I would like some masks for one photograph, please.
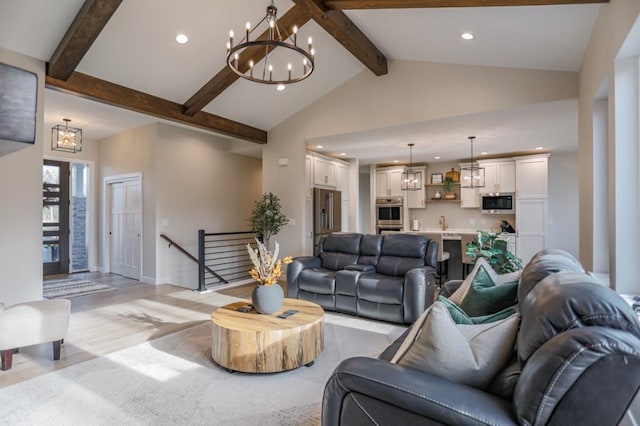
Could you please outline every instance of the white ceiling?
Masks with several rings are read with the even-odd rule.
[[[345,11],[348,15],[389,59],[573,71],[579,71],[586,46],[600,6],[592,5],[379,10]],[[230,28],[239,33],[247,20],[255,23],[263,17],[268,0],[225,1],[221,0],[124,0],[78,67],[78,71],[182,104],[225,65],[225,46]],[[559,102],[552,105],[533,106],[475,116],[456,117],[397,128],[366,132],[367,146],[362,141],[365,134],[336,136],[322,142],[332,151],[342,151],[359,158],[363,164],[405,159],[409,140],[433,140],[433,144],[416,151],[426,161],[438,151],[444,161],[462,158],[471,132],[477,136],[477,144],[486,143],[489,152],[512,152],[541,144],[552,149],[577,149],[576,102]],[[360,72],[370,72],[314,22],[310,21],[301,30],[301,37],[313,35],[316,52],[316,69],[310,78],[277,93],[273,87],[240,80],[207,106],[205,111],[267,130],[272,128]],[[0,46],[47,61],[82,5],[83,0],[0,0]],[[65,116],[72,119],[72,126],[82,127],[85,139],[100,139],[158,119],[47,90],[45,101],[45,127],[60,124]],[[290,0],[275,0],[281,17],[293,4]],[[190,42],[182,47],[173,38],[180,32],[188,33]],[[466,43],[458,35],[464,31],[472,31],[477,37]]]

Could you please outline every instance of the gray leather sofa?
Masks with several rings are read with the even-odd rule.
[[[389,362],[402,342],[403,336],[376,359],[360,357],[345,360],[339,365],[326,385],[322,411],[322,425],[387,425],[410,424],[433,425],[615,425],[620,422],[640,387],[640,324],[633,310],[612,290],[602,285],[583,271],[579,263],[567,253],[557,250],[546,250],[537,254],[523,270],[518,288],[518,296],[521,318],[513,360],[494,379],[488,390],[482,390],[410,368]]]
[[[434,300],[437,247],[437,242],[420,235],[400,234],[378,235],[354,233],[334,233],[322,238],[319,243],[318,256],[295,257],[287,269],[287,297],[313,301],[327,310],[337,311],[395,323],[412,323]]]

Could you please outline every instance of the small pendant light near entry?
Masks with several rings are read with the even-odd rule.
[[[401,189],[404,191],[409,190],[414,191],[422,189],[422,172],[412,168],[412,149],[414,145],[413,143],[408,144],[410,151],[410,159],[409,168],[405,169],[401,176],[402,180],[401,185]]]
[[[51,143],[52,150],[64,151],[73,153],[81,151],[82,147],[82,129],[70,127],[69,126],[70,119],[64,118],[65,125],[57,125],[52,128]]]
[[[473,143],[476,136],[469,136],[471,147],[471,155],[470,162],[468,166],[461,167],[461,174],[460,178],[461,188],[483,188],[485,185],[485,169],[479,166],[474,162],[473,153]]]

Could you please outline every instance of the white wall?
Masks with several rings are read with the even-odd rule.
[[[601,6],[586,54],[580,76],[579,129],[580,213],[580,260],[587,269],[593,269],[594,252],[599,250],[598,241],[594,241],[594,226],[597,230],[600,225],[594,225],[594,191],[597,187],[593,183],[594,157],[594,100],[603,99],[600,92],[604,86],[608,88],[607,96],[609,109],[609,153],[616,152],[615,127],[618,106],[616,100],[615,82],[616,78],[616,62],[620,49],[633,27],[638,25],[637,21],[640,14],[640,3],[636,0],[611,0],[609,4]],[[610,263],[610,282],[615,289],[618,285],[617,272],[627,270],[632,273],[628,264],[621,264],[619,268],[615,267],[619,260],[615,248],[621,246],[619,240],[630,239],[638,240],[639,236],[619,228],[615,223],[617,214],[615,203],[610,203],[608,213],[609,220],[613,221],[609,235]],[[609,179],[610,189],[614,189],[617,184],[616,180],[615,159],[610,156]],[[629,286],[619,291],[640,293],[640,287],[636,280],[632,281],[625,279]],[[638,206],[629,206],[637,212]]]
[[[99,166],[101,178],[135,172],[141,172],[143,185],[143,242],[142,279],[150,283],[171,283],[190,288],[197,288],[197,265],[160,238],[161,233],[166,234],[197,258],[198,253],[197,238],[198,228],[210,232],[227,232],[248,230],[245,220],[249,215],[254,203],[262,194],[262,182],[261,160],[230,153],[231,144],[229,140],[192,130],[161,123],[155,123],[100,141],[99,146]]]
[[[304,211],[305,178],[304,171],[305,141],[312,138],[473,113],[502,109],[517,106],[566,99],[575,99],[578,95],[577,73],[544,71],[400,61],[392,61],[389,65],[390,72],[387,76],[376,77],[368,71],[364,71],[270,131],[269,141],[263,152],[263,179],[265,191],[272,191],[281,197],[285,213],[296,220],[296,226],[287,227],[282,233],[282,253],[297,255],[302,253],[303,237],[306,227]],[[281,156],[289,156],[289,168],[277,168],[277,159]]]
[[[547,247],[563,249],[567,251],[577,258],[579,254],[579,227],[578,190],[579,186],[578,171],[578,153],[573,151],[568,153],[554,153],[549,157],[548,170],[548,204]]]
[[[42,298],[42,157],[44,90],[45,66],[44,62],[23,56],[14,52],[0,48],[0,62],[36,73],[38,78],[37,112],[36,123],[36,139],[34,144],[23,149],[0,157],[0,198],[2,205],[0,212],[0,301],[8,305]]]
[[[230,144],[229,140],[165,124],[158,124],[157,141],[154,148],[156,155],[156,232],[157,280],[161,283],[170,283],[197,289],[197,265],[173,248],[169,248],[166,242],[160,239],[160,233],[165,233],[197,258],[198,248],[197,230],[204,229],[207,233],[249,231],[246,220],[256,202],[262,195],[262,172],[260,159],[237,155],[229,153]]]

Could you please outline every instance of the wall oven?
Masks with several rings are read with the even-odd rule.
[[[394,230],[401,231],[403,228],[403,201],[402,197],[391,197],[387,198],[376,198],[376,227],[379,234],[383,230]]]
[[[482,213],[485,214],[515,214],[515,193],[486,193],[481,195]]]

